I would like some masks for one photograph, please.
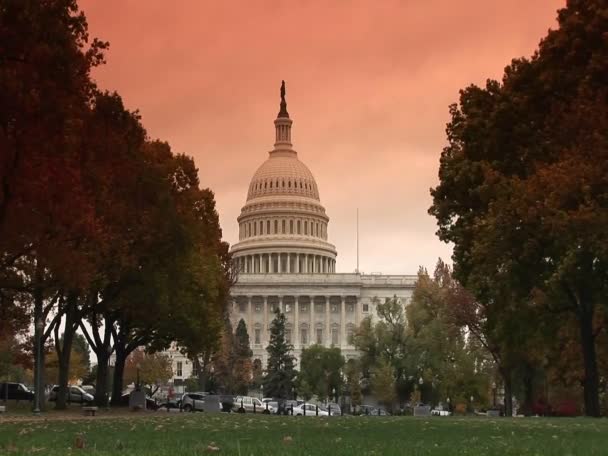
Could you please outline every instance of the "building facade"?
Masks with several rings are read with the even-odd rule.
[[[309,168],[300,160],[291,142],[292,121],[287,113],[284,84],[281,88],[280,112],[275,120],[275,144],[268,157],[256,171],[249,185],[246,202],[237,220],[239,225],[239,242],[233,245],[231,250],[239,272],[238,280],[231,291],[232,299],[231,318],[234,328],[240,319],[244,319],[247,325],[254,357],[266,366],[270,327],[275,309],[279,308],[287,317],[286,337],[293,347],[298,361],[301,350],[313,344],[340,347],[346,358],[357,357],[356,351],[350,343],[350,336],[365,316],[375,316],[375,304],[396,296],[405,306],[410,299],[417,277],[410,275],[366,275],[358,273],[336,273],[337,250],[329,241],[328,230],[329,218],[321,202],[318,186]]]

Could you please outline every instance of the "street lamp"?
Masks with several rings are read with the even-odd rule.
[[[44,322],[41,316],[37,316],[35,324],[35,349],[36,353],[35,382],[35,402],[33,411],[34,415],[39,415],[41,412],[40,408],[41,402],[42,384],[42,366],[41,361],[42,349],[41,345],[42,337],[42,333],[44,329]]]
[[[420,402],[424,403],[423,398],[423,392],[422,388],[424,381],[422,377],[420,377],[418,382],[419,386],[420,396]]]
[[[336,396],[336,388],[334,388],[336,387],[332,388],[332,396],[333,400],[337,403],[338,402]]]
[[[448,396],[446,400],[447,404],[448,412],[451,412],[450,396],[449,398]]]

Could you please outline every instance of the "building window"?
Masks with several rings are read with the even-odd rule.
[[[256,345],[260,345],[261,343],[261,330],[258,328],[256,328],[254,334],[254,342]]]
[[[352,343],[353,334],[353,330],[352,328],[348,328],[347,331],[347,343],[350,344]]]
[[[262,307],[260,303],[256,303],[255,306],[255,311],[259,313],[260,311],[261,313],[261,307]]]
[[[369,313],[369,305],[367,304],[363,304],[363,312],[367,313],[368,311]]]
[[[301,312],[306,312],[307,310],[308,305],[306,304],[300,304],[300,308]]]
[[[282,234],[285,234],[286,228],[286,221],[284,220],[282,220]]]
[[[182,369],[183,367],[183,363],[180,361],[179,360],[176,364],[176,377],[182,377],[183,373]]]
[[[300,332],[301,340],[301,344],[304,346],[308,344],[308,335],[307,330],[308,329],[302,328]]]
[[[321,328],[317,328],[319,329],[316,329],[316,343],[322,345],[323,343],[323,331]]]
[[[239,308],[241,313],[245,313],[247,309],[247,304],[243,302],[242,301],[239,305]]]
[[[294,230],[293,224],[293,220],[290,220],[290,234],[293,234]]]
[[[350,313],[354,312],[354,304],[348,304],[347,308]]]
[[[278,232],[278,220],[275,220],[274,223],[274,233],[277,234]]]
[[[291,344],[291,330],[287,329],[285,331],[285,339],[287,344]]]
[[[292,310],[291,305],[292,304],[285,304],[285,313],[291,313]]]
[[[323,313],[324,307],[324,305],[322,304],[316,304],[315,308],[315,312],[318,313]]]
[[[297,234],[301,234],[301,223],[299,219],[297,222]]]
[[[264,233],[264,226],[263,221],[261,221],[259,222],[260,226],[260,235],[263,235]]]
[[[333,313],[337,313],[338,311],[338,305],[336,304],[332,304],[331,307],[331,312]]]
[[[257,234],[257,224],[255,221],[253,224],[254,232],[254,236],[258,235]]]
[[[308,222],[306,221],[304,221],[304,234],[307,235],[308,235]]]
[[[332,344],[336,346],[339,344],[339,329],[337,328],[332,328],[331,332]]]
[[[270,220],[267,220],[266,233],[266,234],[270,234],[271,232],[271,224]]]

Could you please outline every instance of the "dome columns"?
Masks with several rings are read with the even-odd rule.
[[[236,257],[235,262],[240,273],[245,274],[320,274],[335,273],[335,258],[317,254],[296,252],[267,252],[248,254]]]

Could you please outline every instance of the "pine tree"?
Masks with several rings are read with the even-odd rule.
[[[270,340],[267,350],[269,356],[267,366],[266,375],[263,382],[264,392],[266,396],[286,399],[292,396],[294,388],[294,381],[297,373],[294,367],[295,359],[292,354],[293,346],[287,343],[285,337],[285,324],[286,320],[285,315],[277,309],[275,312],[275,317],[271,325],[271,333]]]
[[[238,324],[235,332],[234,345],[234,357],[235,361],[233,370],[235,379],[235,389],[236,393],[245,395],[248,391],[248,387],[252,379],[252,359],[253,353],[250,347],[250,340],[245,322],[242,318]]]

